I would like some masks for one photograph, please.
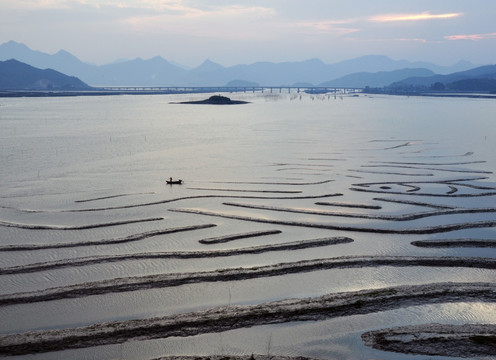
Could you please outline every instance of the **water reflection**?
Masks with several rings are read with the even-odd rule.
[[[343,97],[301,94],[239,94],[241,100],[253,101],[249,107],[204,107],[169,105],[169,101],[182,101],[182,96],[124,97],[53,99],[6,99],[0,124],[3,136],[0,149],[2,194],[0,201],[0,247],[31,244],[36,245],[73,244],[119,238],[171,228],[211,224],[215,227],[155,236],[138,241],[118,244],[8,252],[0,251],[0,268],[93,256],[108,256],[158,252],[226,250],[269,245],[333,236],[353,238],[353,243],[307,249],[210,259],[178,260],[145,259],[103,263],[13,275],[0,275],[1,294],[11,294],[102,280],[159,274],[196,272],[241,267],[245,268],[314,259],[364,255],[495,257],[494,248],[419,248],[410,243],[421,240],[496,239],[494,206],[496,162],[490,140],[496,133],[490,115],[496,111],[494,102],[485,100]],[[329,270],[237,281],[206,283],[0,307],[2,334],[36,329],[65,328],[120,319],[146,318],[235,304],[255,304],[274,300],[401,285],[412,285],[446,281],[494,283],[494,270],[485,269],[386,266]],[[240,354],[263,353],[349,359],[364,358],[408,359],[363,347],[359,334],[370,329],[428,322],[463,323],[495,323],[493,303],[459,303],[421,306],[315,322],[282,324],[181,338],[130,342],[109,346],[38,355],[34,358],[148,358],[170,354]],[[281,233],[210,245],[201,244],[201,240],[235,234],[275,230]],[[207,212],[280,221],[268,224],[225,217],[210,217],[198,212],[171,212],[175,209],[198,209]],[[81,225],[163,217],[160,222],[143,222],[84,229],[73,228]],[[396,222],[386,218],[430,212],[438,215]],[[164,187],[164,180],[170,176],[186,180],[183,186]],[[19,228],[11,224],[66,227],[66,230]],[[485,227],[453,227],[441,234],[435,227],[475,223]],[[327,228],[288,226],[288,222],[333,225]],[[396,233],[357,232],[352,229],[393,229]],[[433,228],[432,234],[405,233],[405,229],[420,229]],[[469,123],[463,115],[467,113],[475,114]],[[335,203],[333,208],[315,202]],[[280,209],[305,210],[304,214]],[[326,217],[316,212],[336,212]]]

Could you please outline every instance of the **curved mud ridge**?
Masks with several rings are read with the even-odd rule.
[[[382,198],[373,198],[373,200],[387,202],[409,205],[410,205],[440,209],[453,209],[456,207],[452,206],[451,206],[436,204],[421,202],[405,200],[396,199]]]
[[[422,167],[406,165],[390,165],[384,164],[382,165],[362,165],[359,167],[373,168],[377,168],[384,167],[388,168],[409,169],[431,170],[434,171],[442,171],[459,173],[478,174],[490,174],[494,173],[492,171],[478,170],[470,170],[450,169],[440,168]]]
[[[302,185],[300,186],[311,185],[316,185],[325,184],[333,181],[335,180],[323,180],[325,181],[311,182],[260,182],[238,181],[212,181],[209,183],[228,184],[247,184],[266,185],[286,185],[297,186]]]
[[[27,224],[22,224],[3,221],[0,221],[0,226],[8,227],[12,227],[31,230],[82,230],[114,226],[131,224],[165,220],[161,217],[157,217],[155,218],[151,218],[128,220],[124,220],[120,221],[103,223],[93,224],[74,226],[65,226],[49,225]]]
[[[368,187],[373,185],[394,184],[458,184],[456,185],[471,187],[477,189],[495,190],[496,188],[492,187],[487,187],[460,183],[467,181],[472,181],[487,180],[489,177],[474,177],[470,178],[461,178],[444,180],[430,181],[405,181],[377,182],[360,183],[352,184],[352,186],[357,186]]]
[[[470,239],[463,238],[459,239],[451,239],[429,240],[423,240],[415,241],[411,242],[411,244],[418,247],[433,248],[457,248],[461,247],[474,248],[496,248],[496,240],[492,239]]]
[[[475,181],[489,179],[486,177],[478,177],[476,178],[471,178],[431,181],[398,181],[386,182],[356,183],[351,185],[350,190],[357,191],[377,193],[423,196],[440,197],[450,197],[454,198],[459,197],[471,197],[492,196],[496,195],[496,187],[485,186],[462,183],[468,181]],[[421,192],[421,187],[415,184],[439,185],[443,185],[446,189],[445,193],[427,193]],[[399,191],[392,191],[390,185],[401,186],[411,188],[403,192]],[[476,190],[478,190],[478,192],[455,194],[460,188],[466,188]]]
[[[375,349],[400,353],[422,355],[459,357],[468,358],[492,356],[496,355],[496,325],[492,324],[464,324],[460,325],[440,324],[423,324],[419,325],[398,327],[367,332],[362,335],[362,339],[366,345]]]
[[[121,343],[132,340],[143,340],[173,337],[186,337],[207,333],[220,332],[239,328],[299,321],[315,321],[338,317],[378,312],[410,306],[417,306],[429,304],[464,302],[494,302],[496,298],[496,283],[435,283],[423,285],[403,286],[332,294],[311,298],[285,300],[246,306],[225,306],[196,312],[144,319],[116,321],[69,329],[35,331],[0,336],[0,355],[19,355]]]
[[[415,145],[415,142],[408,141],[408,142],[398,145],[390,147],[385,148],[382,150],[387,150],[396,149],[398,148],[411,146]]]
[[[205,239],[199,240],[199,243],[208,245],[213,244],[223,243],[233,241],[241,239],[249,238],[261,236],[273,235],[282,233],[282,230],[270,230],[266,231],[257,231],[245,233],[230,235],[221,236]]]
[[[357,218],[392,221],[408,221],[435,216],[461,214],[484,213],[496,213],[496,208],[492,208],[448,209],[407,214],[397,215],[388,215],[348,213],[324,211],[320,210],[289,208],[261,205],[260,205],[224,202],[223,205],[262,210],[267,210],[279,212],[284,212],[308,214],[312,215],[331,216],[353,218]]]
[[[277,276],[323,270],[348,268],[388,266],[405,267],[415,266],[436,267],[464,267],[486,269],[496,269],[496,259],[486,258],[432,257],[424,257],[386,256],[382,257],[366,256],[358,256],[356,257],[348,257],[306,260],[295,262],[247,268],[234,268],[192,273],[182,273],[162,274],[112,279],[47,289],[29,292],[0,295],[0,306],[57,300],[62,299],[83,297],[87,296],[177,286],[195,283],[227,281],[234,281]]]
[[[337,207],[354,208],[365,209],[374,210],[378,210],[382,209],[382,207],[377,205],[373,205],[361,204],[353,203],[333,202],[315,202],[316,205],[323,206],[332,206]]]
[[[214,198],[230,198],[253,199],[293,200],[302,199],[315,199],[331,197],[344,195],[340,193],[333,193],[335,194],[312,195],[304,196],[282,197],[258,196],[234,195],[205,195],[189,196],[144,203],[124,205],[120,206],[106,207],[97,208],[77,209],[62,210],[61,212],[92,212],[110,210],[124,209],[160,205],[179,201],[195,199]]]
[[[381,165],[361,165],[361,167],[370,168],[378,168],[382,167],[391,168],[398,168],[415,169],[419,169],[437,171],[451,172],[460,173],[487,174],[491,174],[493,173],[492,171],[476,170],[467,170],[455,169],[437,168],[425,167],[421,167],[406,165],[393,165],[383,164]]]
[[[481,160],[476,161],[456,162],[445,162],[441,163],[423,162],[406,162],[384,161],[379,161],[371,160],[370,163],[392,164],[399,165],[412,165],[433,166],[440,166],[461,165],[465,165],[476,164],[487,163],[487,161]]]
[[[4,268],[0,268],[0,275],[28,273],[71,267],[91,265],[101,263],[106,263],[133,260],[156,259],[196,259],[222,257],[256,254],[279,251],[292,251],[316,247],[320,247],[350,243],[354,240],[347,237],[329,237],[317,239],[289,242],[271,245],[265,245],[233,249],[226,250],[206,251],[163,252],[159,253],[143,253],[123,255],[96,256],[52,261]]]
[[[387,175],[408,176],[420,176],[418,177],[434,176],[434,174],[430,173],[413,173],[393,172],[377,171],[367,170],[353,169],[349,169],[346,171],[368,174],[374,174]]]
[[[231,192],[238,192],[259,193],[270,193],[295,194],[302,193],[302,191],[300,190],[258,190],[240,189],[218,188],[211,188],[193,187],[189,187],[186,189],[195,190],[210,191]]]
[[[66,243],[44,244],[7,245],[0,247],[0,252],[15,251],[26,251],[50,249],[54,249],[101,245],[110,245],[130,242],[142,240],[151,237],[179,232],[198,230],[217,226],[214,224],[204,224],[202,225],[196,225],[181,227],[164,229],[135,234],[123,237],[90,241]]]
[[[445,194],[427,193],[410,192],[388,191],[383,191],[375,190],[360,188],[351,187],[350,190],[355,191],[369,192],[376,193],[383,193],[397,195],[413,195],[417,196],[440,197],[477,197],[492,196],[496,195],[496,191],[483,193],[459,194],[454,194],[453,188],[449,187],[449,190]]]
[[[389,234],[419,234],[417,235],[442,233],[465,229],[495,227],[496,225],[496,220],[482,221],[461,223],[413,228],[396,229],[386,228],[380,228],[332,225],[332,224],[291,221],[252,217],[230,214],[194,209],[170,209],[169,211],[197,214],[231,219],[287,226],[294,226],[341,231],[358,232],[378,233]]]
[[[291,356],[269,355],[253,354],[251,355],[226,355],[192,356],[167,356],[156,358],[151,360],[319,360],[315,358],[311,358],[300,356],[295,357]]]
[[[426,158],[430,159],[441,158],[449,158],[462,157],[466,157],[474,155],[474,152],[470,151],[467,152],[463,154],[449,155],[431,155],[419,156],[415,156],[415,158]]]
[[[130,196],[143,195],[151,195],[156,193],[154,192],[147,192],[145,193],[130,193],[113,195],[95,198],[79,200],[76,200],[73,202],[78,203],[82,203],[96,201],[110,199],[114,198]]]
[[[303,166],[303,167],[311,165],[313,167],[321,167],[323,168],[332,167],[335,165],[327,164],[317,164],[299,163],[275,163],[270,166],[279,166],[277,167],[284,166]]]

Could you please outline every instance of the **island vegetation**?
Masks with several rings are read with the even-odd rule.
[[[246,104],[250,102],[245,101],[236,100],[232,100],[228,97],[223,96],[219,95],[214,95],[204,100],[195,101],[191,101],[179,102],[179,104],[197,104],[218,105],[229,105]]]

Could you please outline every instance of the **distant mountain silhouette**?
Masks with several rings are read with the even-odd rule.
[[[405,87],[409,86],[420,87],[420,86],[429,87],[437,83],[443,84],[445,87],[449,84],[463,80],[476,79],[491,79],[496,80],[496,65],[487,65],[468,70],[445,75],[436,75],[425,77],[409,77],[397,82],[392,83],[390,87]]]
[[[42,70],[31,66],[13,59],[5,61],[0,61],[0,90],[82,90],[91,88],[86,84],[75,77],[68,76],[57,71],[50,69]]]
[[[437,74],[447,74],[459,71],[467,70],[475,67],[476,66],[466,61],[461,61],[451,66],[442,66],[427,62],[412,62],[405,60],[393,60],[386,56],[380,55],[368,55],[344,61],[333,65],[341,71],[347,73],[342,75],[344,75],[356,72],[370,72],[391,71],[409,68],[422,68],[430,70]],[[353,71],[349,71],[349,69],[357,69]]]
[[[115,62],[100,66],[84,63],[66,51],[62,50],[52,55],[29,49],[26,45],[12,41],[0,45],[0,60],[5,60],[13,58],[39,68],[50,68],[72,76],[76,76],[87,83],[94,86],[223,86],[233,80],[241,80],[259,84],[265,86],[288,86],[296,84],[319,84],[341,78],[352,73],[363,72],[373,73],[394,71],[407,68],[424,68],[439,74],[446,74],[471,68],[475,66],[467,62],[460,62],[452,66],[448,67],[425,62],[411,62],[404,60],[393,60],[383,55],[369,55],[332,64],[326,64],[317,58],[298,62],[283,62],[279,63],[265,62],[258,62],[247,65],[239,65],[224,67],[211,61],[207,60],[199,66],[190,70],[167,61],[161,57],[156,57],[146,60],[140,58]],[[349,83],[342,82],[342,86],[356,86]],[[350,81],[357,79],[351,76]]]
[[[192,73],[197,73],[199,74],[204,73],[221,71],[225,69],[224,67],[207,59],[199,66],[191,70]]]
[[[372,87],[383,87],[409,77],[423,77],[435,75],[431,70],[420,68],[407,68],[393,71],[382,71],[373,73],[365,72],[353,73],[337,79],[319,84],[319,86],[332,87],[353,87],[362,88],[367,86]]]
[[[10,41],[1,45],[0,46],[0,61],[3,60],[15,59],[19,61],[41,69],[51,68],[68,75],[76,76],[90,70],[93,66],[85,63],[81,61],[67,51],[61,50],[55,54],[51,55],[41,52],[32,50],[25,45],[14,41]]]
[[[91,84],[102,85],[135,86],[147,86],[170,85],[174,85],[183,78],[187,71],[177,66],[171,64],[161,57],[158,56],[148,60],[144,60],[140,58],[132,60],[96,67],[82,78]]]

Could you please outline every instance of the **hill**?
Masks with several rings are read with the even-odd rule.
[[[0,61],[0,90],[86,90],[91,88],[76,77],[68,76],[57,71],[50,69],[42,70],[31,66],[13,59],[5,61]]]
[[[390,87],[394,88],[417,87],[431,87],[436,84],[440,87],[439,83],[446,88],[450,84],[464,80],[477,79],[491,79],[496,80],[496,65],[487,65],[465,71],[457,72],[445,75],[436,75],[425,77],[410,77],[391,84]]]

